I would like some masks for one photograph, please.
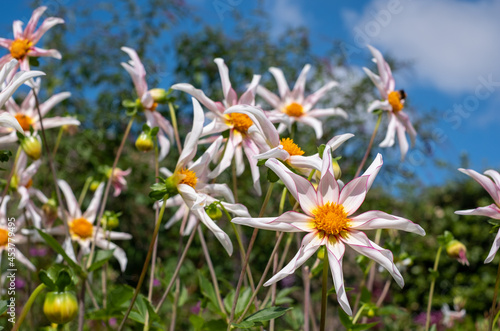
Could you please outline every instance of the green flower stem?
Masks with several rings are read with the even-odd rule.
[[[176,117],[175,110],[171,102],[168,103],[172,122],[172,125],[174,130],[174,134],[175,138],[179,153],[180,155],[182,152],[182,148],[179,135],[178,126]]]
[[[153,249],[160,227],[161,223],[164,213],[168,196],[164,196],[162,206],[158,218],[157,218],[155,227],[148,251],[139,280],[133,295],[132,299],[128,308],[120,325],[118,330],[122,330],[131,311],[139,293],[147,272]]]
[[[55,158],[55,156],[58,150],[60,143],[60,142],[62,138],[63,132],[64,130],[62,125],[59,130],[58,134],[54,148],[52,152],[52,157]]]
[[[352,325],[355,325],[358,320],[361,316],[362,313],[366,306],[367,305],[363,304],[355,316],[352,321]]]
[[[168,295],[168,294],[172,287],[178,275],[185,258],[188,250],[191,245],[197,230],[199,224],[199,220],[198,219],[195,225],[183,251],[181,256],[180,257],[173,275],[163,295],[155,309],[155,312],[158,312],[161,307],[166,299]]]
[[[253,232],[246,252],[246,256],[240,274],[237,286],[235,292],[235,294],[231,311],[227,331],[231,330],[231,324],[234,318],[235,311],[239,296],[246,268],[248,264],[250,255],[258,233],[259,229],[255,228]],[[262,217],[264,213],[271,196],[274,185],[274,183],[270,183],[262,206],[258,217]]]
[[[106,205],[107,199],[109,195],[113,177],[113,174],[116,168],[125,144],[127,138],[130,132],[132,125],[134,121],[134,117],[131,117],[124,133],[121,143],[119,147],[113,163],[111,171],[111,175],[108,179],[105,190],[104,195],[101,201],[99,213],[97,217],[97,223],[95,227],[94,235],[86,267],[89,268],[92,263],[95,251],[96,244],[97,240],[97,236],[102,223],[102,219]]]
[[[368,146],[364,156],[358,168],[354,177],[355,179],[360,174],[367,159],[370,153],[375,137],[381,122],[382,115],[382,111],[378,116],[378,118],[373,132]]]
[[[78,200],[79,205],[82,205],[83,201],[84,200],[89,188],[91,183],[93,179],[93,177],[92,176],[88,176],[86,180],[83,188]]]
[[[322,291],[321,312],[321,316],[320,331],[325,331],[326,323],[326,313],[327,303],[328,281],[328,274],[329,264],[327,255],[325,252],[325,256],[323,259],[322,285]]]
[[[425,330],[428,331],[430,326],[431,309],[434,290],[436,281],[436,279],[435,275],[433,275],[433,279],[431,283],[428,302],[426,320],[426,326]],[[433,269],[433,272],[436,273],[438,268],[440,257],[443,247],[444,246],[440,245],[436,255],[435,261]]]
[[[500,282],[500,262],[499,265],[497,272],[495,287],[494,293],[491,310],[490,312],[489,323],[489,331],[493,330],[494,320],[495,318],[495,320],[499,317],[494,318],[498,293]]]
[[[310,327],[309,318],[310,298],[311,300],[310,291],[310,270],[308,266],[304,266],[302,269],[302,275],[304,286],[304,307],[303,305],[304,312],[303,310],[304,318],[304,331],[309,331],[309,325]]]
[[[16,331],[19,329],[28,313],[33,303],[37,297],[46,287],[46,285],[42,283],[33,291],[28,300],[24,306],[22,311],[17,322],[12,329],[12,331]]]

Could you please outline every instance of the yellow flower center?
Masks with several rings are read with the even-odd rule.
[[[16,114],[14,116],[24,131],[29,131],[33,121],[30,117],[24,114]]]
[[[228,123],[233,126],[233,128],[241,133],[246,133],[249,128],[249,127],[253,125],[253,123],[249,116],[239,113],[232,113],[228,115]]]
[[[293,102],[285,107],[284,112],[289,116],[298,117],[302,116],[304,112],[303,107],[301,104]]]
[[[8,242],[8,238],[9,238],[8,234],[8,230],[3,228],[0,228],[0,247],[2,247],[7,246]]]
[[[294,155],[303,155],[304,153],[304,151],[296,144],[295,144],[291,138],[282,138],[280,141],[280,143],[283,147],[284,150],[288,152],[291,156]]]
[[[195,188],[197,181],[196,173],[186,168],[179,170],[178,174],[183,176],[179,176],[182,178],[179,183],[180,184],[185,184]]]
[[[402,110],[404,106],[402,102],[401,102],[404,98],[403,93],[404,95],[404,92],[396,91],[391,91],[388,96],[388,100],[394,112],[397,112]]]
[[[31,41],[23,39],[17,39],[13,41],[11,45],[10,50],[12,57],[18,60],[22,59],[29,51],[32,44]]]
[[[93,226],[87,219],[83,218],[78,218],[69,223],[69,227],[70,233],[75,236],[77,236],[82,239],[86,239],[91,237],[93,234]]]
[[[322,231],[326,235],[331,235],[336,236],[344,232],[349,230],[350,226],[350,219],[347,218],[347,214],[344,210],[344,206],[329,202],[322,206],[319,206],[313,210],[314,219],[314,223],[315,227],[318,231]]]

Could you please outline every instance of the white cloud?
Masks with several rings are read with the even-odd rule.
[[[298,1],[290,0],[276,0],[271,2],[272,3],[271,12],[273,25],[271,33],[275,36],[277,36],[284,32],[288,28],[292,27],[293,28],[301,26],[306,26],[306,21],[304,16],[304,12],[299,5]]]
[[[353,44],[360,48],[362,43],[369,43],[402,60],[411,60],[414,64],[416,79],[419,83],[430,84],[444,91],[451,92],[471,92],[478,84],[478,77],[493,74],[494,82],[500,82],[500,22],[499,18],[500,8],[500,0],[463,1],[459,0],[373,0],[361,12],[345,11],[343,17],[345,24],[352,29]]]

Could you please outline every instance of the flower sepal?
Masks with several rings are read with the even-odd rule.
[[[167,178],[168,179],[159,178],[160,182],[154,184],[150,187],[152,191],[149,193],[149,197],[155,201],[159,201],[177,195],[178,193],[177,185],[179,181],[176,175],[174,175]]]

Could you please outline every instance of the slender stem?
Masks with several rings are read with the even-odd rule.
[[[123,136],[121,143],[119,147],[112,166],[111,173],[108,179],[105,190],[104,195],[101,202],[100,207],[99,213],[97,217],[97,223],[95,227],[94,236],[92,242],[89,256],[87,262],[87,268],[89,268],[92,263],[96,245],[98,232],[101,226],[103,216],[110,190],[114,172],[124,147],[127,138],[130,132],[132,125],[134,121],[134,116],[129,121]]]
[[[175,327],[177,314],[177,308],[180,292],[180,279],[178,278],[176,278],[176,289],[174,295],[174,300],[172,312],[172,316],[170,326],[170,331],[175,331]]]
[[[201,227],[198,227],[198,234],[205,257],[207,264],[212,280],[218,304],[220,309],[223,313],[225,315],[227,315],[220,292],[216,275],[212,262],[208,248]]]
[[[227,330],[229,331],[231,328],[231,324],[234,318],[235,311],[238,300],[241,287],[244,278],[246,267],[248,264],[250,255],[258,233],[259,229],[255,228],[252,234],[248,247],[246,251],[246,255],[240,274],[237,286],[235,292],[235,294],[231,311]],[[262,217],[264,213],[271,196],[274,185],[274,183],[270,183],[263,204],[259,213],[259,217]]]
[[[237,322],[237,324],[241,322],[251,306],[252,306],[252,303],[256,297],[258,292],[262,286],[269,270],[274,257],[280,244],[284,234],[282,231],[277,239],[275,246],[273,250],[266,266],[260,279],[255,291],[253,292],[252,296],[248,302],[248,303],[240,317]],[[258,308],[256,305],[256,309]]]
[[[382,114],[381,112],[378,116],[378,118],[373,132],[368,146],[364,156],[358,168],[354,177],[356,178],[360,174],[367,159],[371,150],[375,137],[381,122]]]
[[[326,323],[326,315],[327,303],[328,281],[328,273],[329,263],[328,258],[326,253],[323,262],[322,284],[322,291],[321,312],[321,316],[320,331],[325,331]]]
[[[437,276],[433,275],[433,279],[431,283],[428,302],[426,320],[426,326],[425,330],[428,331],[430,326],[431,309],[434,290],[436,281],[436,277]],[[433,269],[434,273],[436,273],[438,268],[440,257],[442,250],[443,246],[440,245],[436,255],[435,261]]]
[[[55,145],[52,153],[52,157],[55,158],[56,155],[58,150],[63,133],[64,130],[62,125],[59,130]]]
[[[155,227],[148,251],[138,283],[135,289],[134,294],[128,308],[120,325],[118,330],[122,330],[136,300],[139,293],[147,272],[149,264],[152,254],[155,240],[156,241],[166,206],[167,196],[163,197],[163,203],[158,217],[156,221]]]
[[[271,285],[271,306],[274,306],[276,301],[276,282]],[[277,252],[274,256],[273,261],[273,274],[276,274],[278,265],[278,255]],[[275,319],[271,319],[269,326],[269,331],[274,331],[275,325]],[[283,232],[279,233],[281,234],[276,233],[276,238],[278,241],[278,238],[283,236]]]
[[[78,326],[78,331],[83,331],[84,326],[85,314],[85,301],[86,285],[82,284],[79,295],[78,300],[79,305]],[[82,279],[82,283],[86,281]]]
[[[356,314],[352,321],[352,323],[354,326],[360,317],[362,313],[366,306],[364,303]]]
[[[96,310],[99,310],[100,308],[94,295],[92,291],[92,289],[88,281],[85,281],[85,283],[86,289],[91,299],[93,305]],[[102,307],[105,308],[105,307],[106,306]]]
[[[308,312],[310,304],[310,280],[309,275],[310,271],[308,266],[304,266],[302,269],[302,274],[304,285],[304,317],[304,331],[309,331],[309,312]]]
[[[388,293],[390,287],[391,281],[392,280],[388,279],[385,284],[382,292],[379,298],[376,303],[376,306],[379,307],[381,306],[384,300]]]
[[[33,291],[28,300],[25,304],[17,322],[12,329],[12,331],[16,331],[19,329],[28,313],[33,303],[39,294],[44,290],[46,286],[42,283]]]
[[[173,128],[174,130],[174,134],[175,138],[179,153],[180,155],[182,152],[182,148],[179,135],[178,126],[176,117],[175,110],[172,104],[172,103],[169,102],[168,104],[170,112],[172,123]]]
[[[86,180],[83,188],[78,200],[79,205],[82,205],[84,199],[87,193],[91,183],[93,179],[93,177],[92,176],[88,176]]]
[[[178,275],[185,258],[187,254],[187,252],[193,240],[196,233],[197,228],[199,224],[199,220],[198,219],[195,225],[183,251],[181,257],[180,257],[173,275],[163,295],[155,309],[155,312],[158,312],[161,307],[166,299],[168,295],[168,294],[172,287]]]
[[[490,312],[489,323],[489,331],[491,331],[493,329],[493,325],[496,307],[498,293],[500,282],[500,262],[498,267],[496,280],[494,293],[491,310]]]
[[[15,173],[19,157],[22,149],[21,146],[19,146],[16,153],[12,167],[6,182],[6,185],[2,193],[2,202],[3,200],[7,194],[10,187],[11,181]]]

